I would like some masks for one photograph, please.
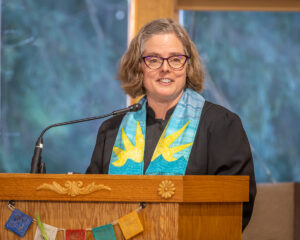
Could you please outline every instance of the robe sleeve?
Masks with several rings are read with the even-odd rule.
[[[243,204],[243,229],[246,227],[251,217],[256,193],[256,187],[253,163],[253,161],[249,143],[240,119],[237,115],[228,111],[218,116],[212,123],[209,133],[208,156],[208,174],[225,175],[248,175],[250,178],[249,185],[249,202]]]
[[[102,165],[103,161],[103,157],[105,142],[105,136],[104,125],[101,125],[98,131],[97,138],[94,150],[92,156],[90,164],[86,171],[87,174],[103,174],[103,169]]]

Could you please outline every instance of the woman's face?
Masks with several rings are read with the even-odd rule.
[[[142,69],[144,77],[143,83],[149,103],[151,102],[170,103],[174,105],[178,102],[184,90],[186,83],[186,63],[182,68],[178,69],[174,69],[170,67],[167,61],[165,60],[160,68],[155,70],[151,69],[142,61]],[[151,56],[157,56],[165,58],[176,55],[185,55],[184,47],[181,42],[174,33],[168,33],[166,34],[160,34],[154,35],[147,40],[143,45],[143,49],[142,57]]]

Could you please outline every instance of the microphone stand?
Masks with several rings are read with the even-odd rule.
[[[103,115],[94,117],[87,118],[76,120],[59,123],[54,124],[49,126],[43,130],[38,139],[35,145],[35,148],[34,153],[32,158],[31,167],[30,173],[46,173],[46,168],[45,164],[42,160],[41,155],[43,147],[43,138],[42,138],[45,132],[51,128],[59,126],[67,125],[72,124],[99,119],[104,118],[111,116],[114,116],[122,114],[129,112],[135,112],[141,109],[142,107],[141,105],[137,103],[130,106],[126,108],[114,111],[108,114]]]

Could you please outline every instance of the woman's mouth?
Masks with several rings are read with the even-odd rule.
[[[165,78],[160,79],[158,80],[159,82],[167,84],[172,82],[172,80]]]

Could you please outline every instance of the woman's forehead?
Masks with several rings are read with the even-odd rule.
[[[165,53],[172,54],[170,53],[177,54],[184,54],[184,47],[182,43],[179,38],[174,34],[176,33],[166,33],[162,34],[157,34],[153,35],[146,40],[144,42],[141,47],[141,52],[144,53],[156,53],[158,54]]]

